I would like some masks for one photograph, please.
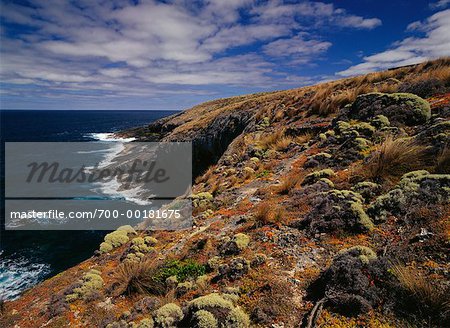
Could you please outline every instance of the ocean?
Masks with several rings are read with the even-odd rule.
[[[176,111],[138,111],[128,110],[112,111],[62,110],[58,111],[48,110],[2,110],[0,114],[1,132],[1,165],[0,182],[2,188],[0,210],[1,227],[0,234],[0,299],[13,299],[18,297],[23,291],[48,278],[90,257],[97,248],[106,232],[102,231],[17,231],[4,229],[4,142],[85,142],[101,140],[109,141],[109,133],[147,124],[166,116],[176,113]]]

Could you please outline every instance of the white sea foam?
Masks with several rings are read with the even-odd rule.
[[[0,297],[8,300],[12,300],[18,298],[22,292],[40,282],[50,272],[50,267],[48,264],[34,263],[24,257],[17,258],[4,258],[0,260]]]
[[[104,141],[115,141],[128,142],[136,140],[137,139],[133,137],[127,138],[122,138],[113,133],[91,133],[87,135],[95,140]]]
[[[101,194],[109,196],[111,198],[124,199],[127,201],[140,205],[148,205],[152,203],[143,199],[138,196],[143,191],[139,188],[135,188],[126,190],[120,190],[121,184],[115,179],[105,183],[98,184],[100,185],[94,190]],[[122,138],[118,137],[113,133],[91,133],[89,136],[99,141],[106,142],[108,143],[108,148],[103,160],[98,165],[99,168],[113,164],[113,160],[125,149],[125,143],[136,140],[136,138]]]

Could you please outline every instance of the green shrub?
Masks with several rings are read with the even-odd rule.
[[[102,289],[104,283],[99,271],[97,270],[90,270],[82,276],[82,277],[78,282],[80,286],[73,289],[72,293],[68,294],[65,298],[67,302],[71,302],[79,299],[83,299],[85,300],[92,296],[95,293]]]
[[[178,261],[180,260],[170,260],[165,263],[159,270],[158,276],[155,278],[160,281],[165,282],[168,277],[175,276],[179,282],[183,282],[188,278],[192,278],[194,279],[205,274],[206,272],[206,266],[198,263],[192,260],[188,259],[189,260]]]
[[[154,322],[152,318],[151,317],[149,318],[145,318],[140,321],[136,326],[136,328],[153,328],[154,326]]]
[[[198,318],[196,314],[201,311],[207,311],[213,315],[219,327],[225,327],[244,328],[249,327],[250,323],[248,315],[240,308],[233,304],[234,297],[230,299],[226,299],[223,294],[213,293],[199,297],[189,302],[187,308],[187,316],[191,318],[191,322],[194,326],[198,324]],[[211,316],[204,314],[212,323]]]
[[[127,225],[119,227],[116,231],[114,231],[108,234],[104,237],[104,242],[101,243],[99,249],[100,253],[107,253],[114,249],[115,248],[119,247],[128,242],[129,240],[128,234],[136,234],[136,231],[131,226]]]
[[[193,316],[193,319],[196,323],[196,327],[199,328],[216,328],[218,327],[218,323],[216,319],[213,314],[207,311],[203,310],[198,310],[200,311],[195,312]]]
[[[233,308],[226,318],[227,325],[225,326],[232,328],[242,328],[249,327],[250,323],[249,316],[243,311],[238,307]]]

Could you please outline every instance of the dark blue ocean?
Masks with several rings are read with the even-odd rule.
[[[0,114],[1,140],[1,166],[0,181],[2,189],[1,198],[0,263],[0,298],[12,299],[20,295],[20,293],[41,281],[66,269],[90,257],[97,248],[105,233],[96,231],[4,231],[4,142],[46,142],[95,141],[103,134],[115,132],[137,126],[142,126],[160,118],[176,113],[175,111],[73,111],[52,111],[2,110]]]

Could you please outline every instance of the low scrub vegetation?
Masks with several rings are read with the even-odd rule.
[[[448,288],[441,288],[435,285],[418,270],[412,267],[406,266],[398,262],[391,265],[390,271],[398,281],[402,290],[412,299],[421,312],[421,317],[428,316],[438,322],[442,320],[449,323],[450,317],[450,302],[448,298]]]
[[[157,278],[158,272],[153,261],[147,260],[139,262],[127,261],[121,264],[117,269],[114,279],[114,284],[116,287],[116,292],[118,295],[123,294],[131,294],[138,293],[143,294],[147,293],[157,295],[161,295],[165,293],[165,285]]]
[[[362,168],[363,172],[371,179],[395,182],[405,173],[423,168],[427,165],[426,162],[427,156],[426,154],[427,148],[419,144],[412,139],[406,138],[402,138],[396,139],[392,136],[388,136],[385,141],[377,146],[377,149],[368,161],[367,165]]]

